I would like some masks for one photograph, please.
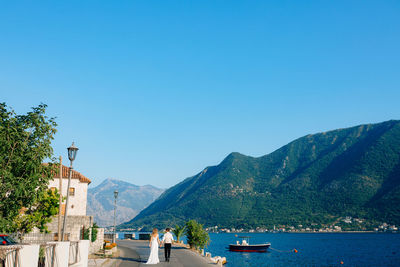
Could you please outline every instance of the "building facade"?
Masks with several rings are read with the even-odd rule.
[[[88,186],[91,182],[89,178],[74,170],[72,170],[71,177],[70,192],[69,199],[68,216],[86,216],[87,198]],[[62,166],[62,194],[64,197],[67,195],[67,191],[69,172],[69,168],[63,165]],[[59,188],[60,186],[60,176],[59,174],[49,182],[49,188],[54,190],[56,189],[60,192]],[[61,208],[63,215],[65,212],[65,201],[64,201]]]
[[[65,233],[69,236],[69,241],[77,241],[83,239],[84,230],[90,230],[93,225],[93,216],[86,216],[87,198],[88,186],[91,182],[89,178],[86,177],[77,171],[72,170],[71,177],[70,190],[68,208],[67,220]],[[69,172],[69,168],[63,165],[62,166],[61,178],[62,183],[61,187],[62,196],[65,198],[67,194]],[[104,238],[104,229],[99,228],[96,242],[90,243],[90,252],[97,251],[102,247],[102,245]],[[60,174],[56,174],[54,178],[49,183],[48,187],[53,190],[57,189],[60,193]],[[54,234],[58,233],[58,214],[53,218],[52,222],[47,225],[49,231]],[[65,199],[64,200],[61,209],[61,227],[63,223],[65,211]]]

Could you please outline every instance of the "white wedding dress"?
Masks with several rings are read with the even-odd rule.
[[[148,261],[147,260],[146,264],[157,264],[161,261],[159,261],[158,252],[158,246],[159,248],[158,239],[158,235],[155,237],[151,237],[150,255]]]

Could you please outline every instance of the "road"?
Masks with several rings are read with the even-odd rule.
[[[150,252],[149,243],[148,241],[130,240],[122,240],[117,242],[120,251],[120,255],[119,259],[122,260],[118,267],[144,267],[153,266],[186,267],[195,267],[216,266],[207,259],[192,251],[188,249],[177,246],[173,246],[171,251],[171,255],[170,262],[165,262],[164,255],[164,249],[162,248],[159,249],[159,258],[161,262],[156,265],[144,265],[147,260]]]

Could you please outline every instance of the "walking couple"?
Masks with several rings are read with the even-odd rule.
[[[148,260],[145,264],[156,264],[160,262],[159,260],[158,253],[158,247],[164,245],[165,261],[169,262],[171,250],[172,243],[174,240],[173,236],[170,232],[170,228],[166,228],[165,233],[163,236],[162,240],[160,241],[157,228],[154,228],[150,238],[150,244],[149,242],[150,251],[150,255]]]

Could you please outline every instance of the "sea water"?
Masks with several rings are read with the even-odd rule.
[[[214,256],[223,256],[227,258],[227,267],[264,266],[400,266],[400,234],[372,233],[260,233],[240,234],[226,233],[209,233],[211,241],[206,250]],[[238,239],[235,235],[242,235],[251,236],[250,240],[250,244],[271,243],[271,248],[265,253],[261,253],[231,252],[227,249],[229,244],[234,244]],[[296,248],[297,253],[293,252]]]
[[[205,251],[211,253],[213,257],[218,256],[226,257],[228,262],[225,267],[253,267],[276,266],[370,266],[378,267],[381,266],[392,266],[400,267],[400,234],[382,233],[237,233],[210,233],[210,243]],[[253,253],[241,252],[231,252],[228,250],[229,244],[235,244],[238,236],[244,236],[250,236],[250,244],[271,243],[271,248],[265,253],[251,252]],[[124,233],[120,232],[119,235],[120,239],[124,238]],[[137,238],[139,233],[135,233]],[[293,252],[296,248],[297,253]],[[182,239],[187,240],[184,236]]]

